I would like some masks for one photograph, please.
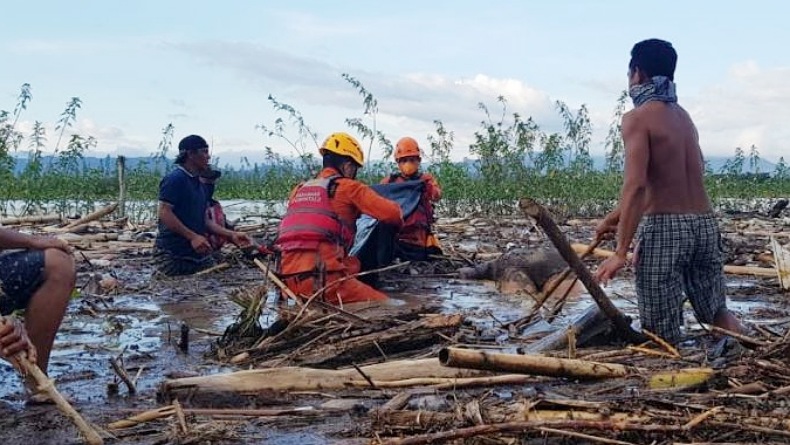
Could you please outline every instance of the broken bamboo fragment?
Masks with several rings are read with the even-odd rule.
[[[44,215],[37,215],[17,217],[12,217],[0,219],[0,225],[5,226],[19,225],[26,224],[43,224],[55,222],[60,222],[62,219],[60,215],[56,214],[46,214]]]
[[[302,408],[266,409],[216,409],[194,408],[181,408],[182,414],[204,416],[226,416],[249,417],[305,416],[316,416],[327,412],[329,410],[317,410],[310,407]],[[174,404],[138,413],[128,418],[113,422],[108,425],[108,429],[115,430],[128,428],[148,422],[178,414],[174,401]]]
[[[334,370],[297,367],[281,367],[277,368],[246,370],[222,374],[166,380],[163,385],[163,392],[167,394],[181,391],[210,392],[254,393],[267,390],[278,391],[294,391],[324,389],[342,389],[352,387],[370,387],[354,368]],[[429,384],[451,383],[455,379],[474,377],[486,377],[490,374],[475,370],[447,368],[443,366],[435,358],[393,361],[360,367],[379,387],[396,387],[387,383],[394,382],[403,382],[398,387],[407,387],[412,379],[420,380],[426,378],[434,379],[427,383],[414,382],[422,385]]]
[[[444,366],[469,369],[474,369],[501,372],[520,373],[532,375],[586,379],[626,377],[638,373],[638,368],[617,364],[594,362],[572,359],[564,359],[544,356],[507,354],[494,353],[456,348],[443,348],[439,354],[439,361]]]
[[[601,421],[563,420],[561,421],[533,421],[515,422],[481,425],[403,438],[391,439],[382,442],[382,445],[419,445],[441,443],[458,439],[502,433],[522,433],[547,427],[575,430],[626,431],[667,432],[681,431],[682,425],[643,424],[625,422]]]
[[[118,205],[116,202],[112,204],[91,213],[77,220],[70,223],[63,228],[64,230],[100,219],[103,217],[112,213],[117,209]]]
[[[692,388],[700,386],[711,380],[716,374],[714,370],[710,368],[688,368],[684,369],[676,370],[665,372],[660,372],[652,375],[649,380],[648,385],[650,389],[671,389],[675,390]]]
[[[14,356],[11,360],[19,372],[35,383],[36,387],[32,389],[38,393],[43,393],[53,402],[63,414],[71,420],[83,435],[86,443],[90,445],[102,445],[104,442],[102,438],[94,428],[90,425],[84,419],[59,392],[50,378],[39,368],[37,364],[28,360],[26,353],[22,352]],[[7,321],[5,317],[0,316],[0,326],[4,325]]]
[[[526,198],[519,201],[520,208],[528,215],[532,217],[557,249],[560,254],[574,271],[579,279],[583,283],[594,300],[612,322],[616,331],[624,340],[632,342],[641,342],[645,340],[645,336],[631,328],[631,319],[617,309],[598,284],[591,273],[577,255],[547,210],[533,199]]]
[[[767,277],[777,277],[777,272],[775,268],[749,266],[723,265],[723,271],[728,274],[739,275],[751,275]],[[610,250],[600,248],[596,248],[593,252],[593,255],[600,258],[607,258],[613,256],[614,252]],[[587,245],[579,243],[574,243],[572,246],[573,250],[578,253],[584,252],[587,247]],[[631,259],[633,255],[629,253],[627,258]]]

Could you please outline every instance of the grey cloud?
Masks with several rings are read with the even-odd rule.
[[[319,60],[296,56],[262,45],[244,42],[231,42],[213,41],[209,42],[176,44],[175,47],[211,65],[225,67],[236,70],[246,78],[254,81],[271,80],[284,83],[299,84],[324,84],[336,81],[337,69]]]

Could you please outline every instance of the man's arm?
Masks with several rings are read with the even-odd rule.
[[[624,182],[619,207],[619,217],[616,254],[622,258],[625,258],[645,208],[645,199],[648,177],[648,169],[650,150],[648,129],[639,121],[638,117],[632,114],[627,114],[623,119],[622,129],[625,148]]]
[[[197,236],[203,236],[196,233],[183,224],[173,211],[173,205],[166,202],[160,201],[158,211],[158,217],[166,227],[175,233],[189,240],[191,240]]]
[[[71,251],[69,245],[64,241],[57,238],[33,236],[9,229],[0,228],[0,250],[5,249],[31,249],[42,250],[50,248],[54,248],[62,250],[67,253]]]
[[[403,216],[400,206],[396,203],[379,195],[371,188],[361,183],[354,181],[343,181],[338,183],[338,188],[344,187],[350,198],[357,207],[361,213],[366,214],[378,220],[383,223],[393,225],[397,227],[402,227],[403,223]]]
[[[214,221],[206,217],[206,227],[209,232],[226,238],[236,245],[240,247],[252,244],[252,239],[247,234],[230,230],[225,227],[221,226]]]
[[[636,231],[639,221],[644,213],[647,182],[647,172],[649,161],[649,135],[648,130],[632,112],[624,116],[622,125],[625,148],[625,176],[619,206],[614,212],[610,213],[596,232],[611,232],[611,225],[607,229],[606,224],[611,224],[619,218],[617,229],[617,246],[615,255],[605,260],[598,268],[595,274],[596,280],[604,285],[611,279],[625,266],[627,259],[627,253]]]

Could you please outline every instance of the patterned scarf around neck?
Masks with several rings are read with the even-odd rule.
[[[653,76],[649,82],[632,86],[629,90],[629,95],[632,99],[635,107],[638,107],[645,103],[650,101],[673,102],[677,102],[677,98],[675,84],[667,76]]]

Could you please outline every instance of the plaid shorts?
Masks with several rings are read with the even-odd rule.
[[[23,250],[0,254],[0,315],[7,315],[16,310],[26,308],[32,296],[43,282],[45,262],[44,251],[40,250]]]
[[[699,321],[710,324],[719,310],[726,308],[725,287],[720,233],[715,216],[711,214],[662,214],[644,216],[637,234],[638,252],[635,267],[637,296],[642,327],[675,344],[681,339],[682,312],[684,300],[688,298]]]

